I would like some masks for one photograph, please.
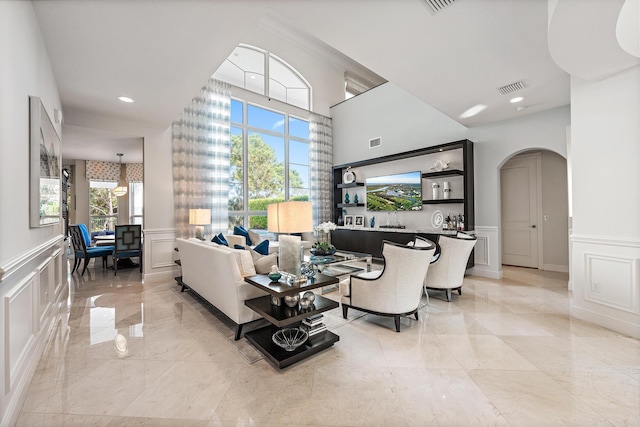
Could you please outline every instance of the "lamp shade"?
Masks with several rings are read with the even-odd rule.
[[[211,209],[189,209],[189,224],[194,225],[206,225],[211,224]]]
[[[296,233],[313,231],[312,208],[311,202],[297,201],[288,201],[285,202],[268,205],[268,231],[279,233]]]
[[[127,187],[123,185],[119,185],[112,190],[112,191],[115,196],[119,197],[123,196],[127,194]]]

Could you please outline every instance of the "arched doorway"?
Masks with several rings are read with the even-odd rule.
[[[510,265],[562,272],[569,272],[568,217],[567,163],[565,158],[549,150],[530,150],[514,155],[503,164],[500,169],[502,260],[502,265]]]

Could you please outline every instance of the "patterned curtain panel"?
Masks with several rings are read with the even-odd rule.
[[[136,183],[143,182],[143,164],[139,164],[127,163],[126,166],[126,181],[129,183]]]
[[[310,193],[313,209],[313,220],[315,225],[332,220],[332,124],[332,119],[315,113],[310,113],[310,151],[309,155],[310,159]]]
[[[189,224],[189,209],[211,209],[211,226],[205,225],[205,234],[228,231],[228,203],[230,167],[230,109],[231,101],[229,84],[210,79],[207,84],[201,89],[200,93],[182,113],[179,119],[172,124],[172,144],[174,195],[174,205],[177,237],[187,238],[195,236],[194,226]]]
[[[86,160],[86,177],[87,181],[95,181],[118,182],[120,177],[120,164],[118,163],[110,162],[94,161]]]

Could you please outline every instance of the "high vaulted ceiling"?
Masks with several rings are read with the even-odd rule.
[[[88,126],[76,118],[87,114],[122,120],[144,126],[167,128],[200,88],[238,44],[245,42],[245,36],[260,26],[266,31],[288,34],[307,46],[308,52],[330,52],[335,64],[343,64],[345,70],[374,79],[387,79],[465,126],[472,127],[569,104],[569,77],[552,59],[548,46],[548,2],[544,0],[461,0],[435,14],[424,0],[296,0],[266,1],[262,0],[206,1],[201,0],[127,1],[88,1],[52,0],[33,2],[60,92],[67,123],[79,127]],[[488,107],[475,117],[461,119],[459,115],[478,103]],[[503,94],[497,88],[521,81],[526,86],[515,93]],[[121,95],[132,96],[137,102],[124,105],[115,98]],[[314,91],[335,83],[315,80]],[[526,98],[516,106],[508,101],[517,94]],[[134,125],[128,136],[137,136]],[[258,46],[268,50],[274,46]],[[334,104],[344,100],[336,97]]]

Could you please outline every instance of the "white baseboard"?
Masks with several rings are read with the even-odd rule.
[[[569,267],[567,266],[559,265],[547,264],[543,264],[543,265],[542,269],[546,271],[551,271],[565,273],[569,273]]]
[[[622,334],[638,339],[640,339],[640,325],[623,321],[579,307],[571,306],[571,316],[583,320],[590,322]]]
[[[488,278],[493,279],[501,279],[503,276],[502,270],[497,271],[486,268],[482,268],[482,266],[475,266],[470,269],[466,271],[471,275]]]
[[[175,277],[180,275],[180,270],[177,268],[170,271],[165,271],[150,273],[145,273],[143,279],[144,283],[148,283],[159,282],[170,280],[174,280]]]

